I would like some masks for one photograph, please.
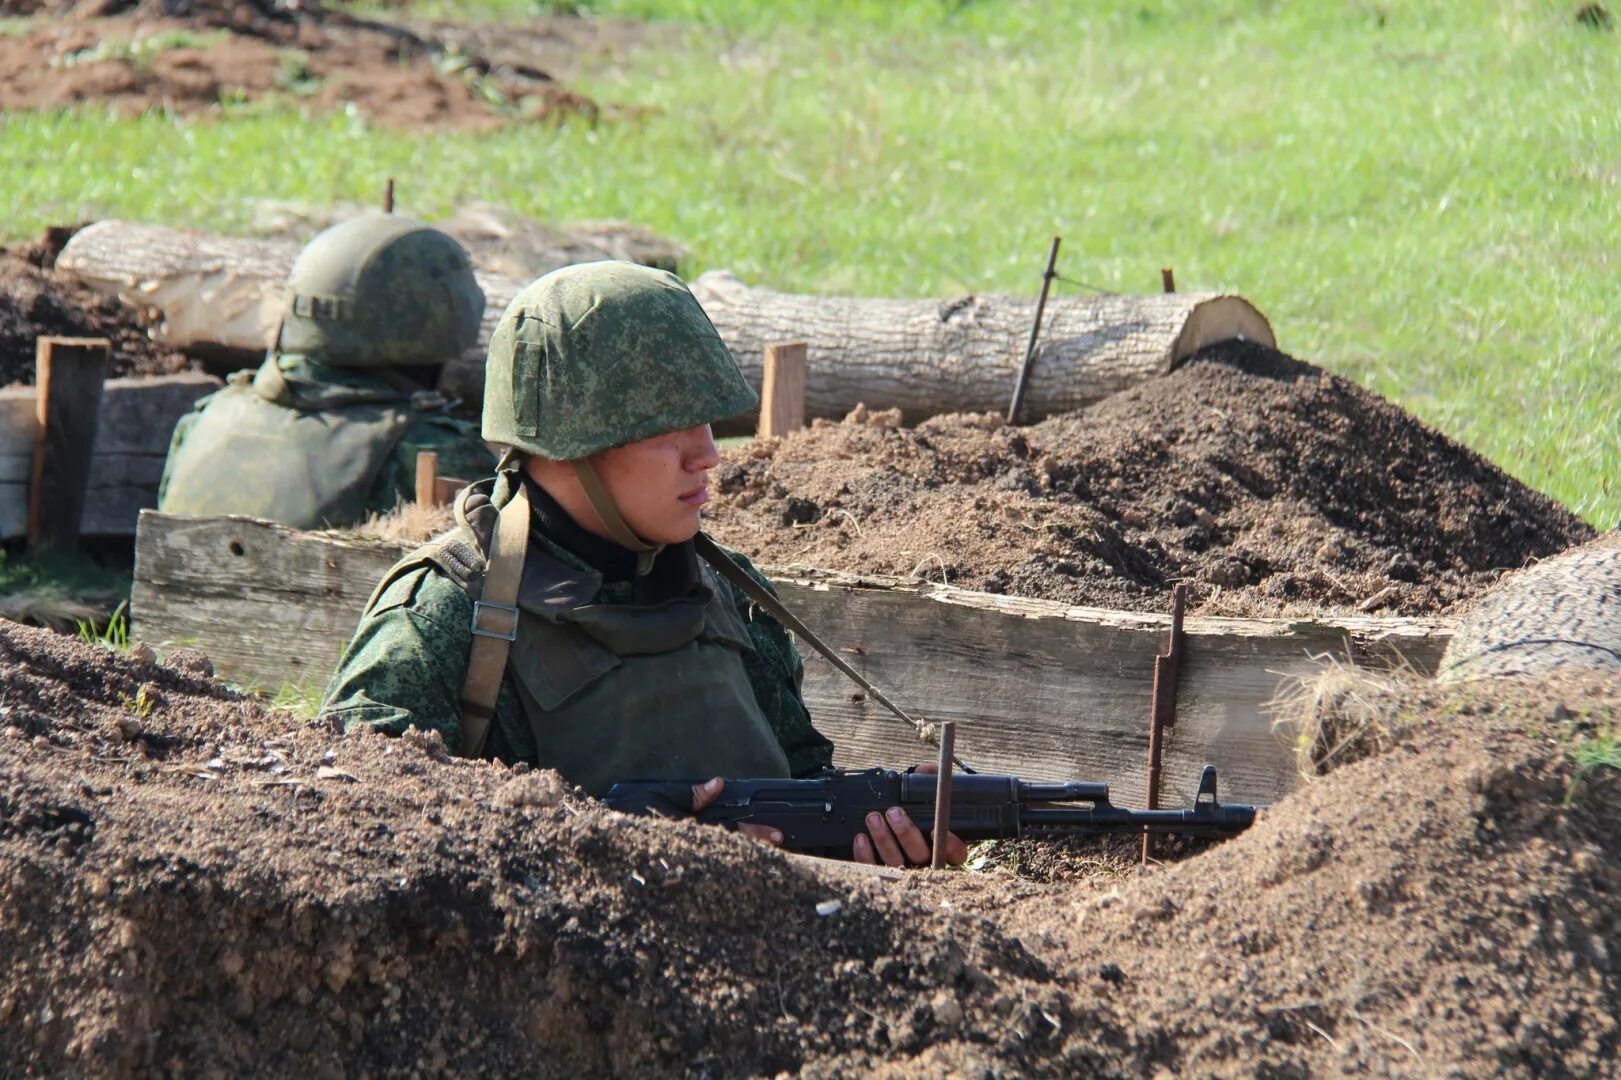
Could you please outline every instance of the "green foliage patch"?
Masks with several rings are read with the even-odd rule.
[[[660,21],[636,52],[586,60],[574,88],[628,109],[607,123],[516,124],[494,134],[399,134],[345,114],[306,117],[293,103],[227,106],[217,119],[184,120],[157,112],[125,121],[97,109],[4,117],[0,196],[14,209],[0,229],[18,239],[50,223],[111,214],[229,231],[247,223],[251,199],[372,200],[396,176],[402,207],[433,217],[468,199],[492,200],[545,219],[623,217],[685,242],[694,253],[686,272],[724,266],[750,282],[790,290],[921,296],[992,290],[1034,292],[1050,236],[1064,236],[1060,273],[1109,291],[1153,291],[1167,265],[1183,289],[1239,291],[1272,317],[1282,347],[1380,391],[1605,528],[1621,520],[1621,349],[1615,297],[1621,294],[1621,108],[1621,34],[1576,22],[1569,7],[1526,0],[1310,4],[1241,0],[1068,3],[962,0],[767,3],[763,0],[482,0],[418,5],[442,16],[518,19],[566,7]]]

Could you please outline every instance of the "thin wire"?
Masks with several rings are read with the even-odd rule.
[[[1063,282],[1092,292],[1099,295],[1108,296],[1115,296],[1120,295],[1118,292],[1085,282],[1070,278],[1055,272],[1053,276],[1054,280]]]

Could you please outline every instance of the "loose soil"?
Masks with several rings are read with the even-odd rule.
[[[140,311],[88,287],[72,275],[54,270],[55,257],[75,229],[52,229],[32,244],[11,248],[0,247],[0,387],[12,384],[32,385],[35,377],[36,339],[41,336],[100,337],[113,342],[109,376],[168,374],[181,372],[195,366],[180,353],[165,349],[148,336]]]
[[[857,411],[840,423],[820,422],[785,439],[729,448],[718,470],[706,527],[720,540],[765,563],[928,578],[972,589],[1129,610],[1165,610],[1174,583],[1189,583],[1194,605],[1207,613],[1309,615],[1328,609],[1401,614],[1436,613],[1491,586],[1501,573],[1592,538],[1593,530],[1570,512],[1381,398],[1318,368],[1256,345],[1232,343],[1204,351],[1177,371],[1113,396],[1091,407],[1025,428],[1010,428],[994,415],[943,415],[906,430],[895,413]]]
[[[493,58],[477,49],[482,39],[428,23],[413,26],[370,20],[312,3],[284,5],[266,0],[0,0],[0,15],[45,16],[19,33],[0,35],[0,110],[52,109],[99,101],[133,114],[157,107],[189,115],[271,97],[300,102],[316,113],[351,107],[373,121],[397,128],[494,128],[512,121],[580,115],[595,123],[605,113],[596,103],[557,84],[551,74],[535,65],[537,55],[556,54],[591,37],[588,21],[573,20],[567,33],[554,29],[560,18],[511,29],[508,46]],[[625,33],[614,24],[603,31],[609,49]]]
[[[20,1074],[337,1076],[365,1072],[547,1076],[802,1075],[1614,1076],[1621,872],[1621,786],[1613,769],[1577,776],[1569,745],[1617,719],[1621,678],[1497,683],[1473,693],[1420,686],[1402,704],[1412,722],[1380,756],[1343,767],[1277,804],[1249,833],[1169,868],[1096,882],[1034,883],[1001,875],[913,873],[895,881],[792,858],[697,824],[622,818],[568,792],[553,774],[447,760],[437,740],[336,734],[271,713],[218,687],[198,656],[120,657],[57,635],[0,623],[0,985],[0,1071]]]

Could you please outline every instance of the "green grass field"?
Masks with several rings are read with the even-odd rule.
[[[1093,3],[647,0],[430,2],[420,9],[494,19],[563,7],[670,20],[683,27],[632,57],[584,71],[576,85],[601,101],[646,107],[618,123],[515,127],[492,135],[400,135],[345,116],[307,118],[290,108],[235,108],[216,120],[114,119],[97,111],[0,117],[0,197],[12,209],[0,229],[18,239],[48,223],[114,214],[227,230],[246,222],[250,199],[374,199],[387,176],[400,177],[402,206],[431,217],[466,199],[491,199],[543,218],[625,217],[688,244],[691,272],[725,266],[749,281],[787,289],[912,296],[990,289],[1034,292],[1050,235],[1065,237],[1061,273],[1114,291],[1156,290],[1161,266],[1174,266],[1180,288],[1241,291],[1272,318],[1282,346],[1389,396],[1605,528],[1621,521],[1621,108],[1621,32],[1578,25],[1575,3],[1454,0],[1403,3],[1150,0]]]

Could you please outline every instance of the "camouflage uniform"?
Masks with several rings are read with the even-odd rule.
[[[485,302],[465,253],[452,239],[410,218],[370,213],[325,230],[301,252],[288,278],[277,346],[256,373],[239,373],[176,426],[160,489],[159,509],[182,514],[245,514],[306,528],[350,525],[414,498],[416,453],[424,449],[440,453],[440,474],[472,480],[487,474],[494,460],[471,424],[449,417],[444,399],[413,384],[399,367],[441,364],[474,344]]]
[[[438,729],[452,749],[461,749],[460,699],[473,638],[471,624],[497,511],[526,483],[534,510],[518,603],[520,615],[485,754],[559,768],[569,779],[598,794],[615,780],[804,775],[829,766],[832,746],[812,725],[800,694],[802,665],[785,629],[695,556],[692,542],[634,553],[587,535],[517,469],[506,469],[457,500],[457,528],[399,562],[379,584],[329,687],[322,715],[347,725],[368,724],[393,733],[411,726]],[[493,334],[487,367],[483,436],[524,453],[577,464],[602,450],[743,412],[757,399],[686,287],[671,274],[618,263],[596,263],[557,270],[516,296]],[[620,572],[609,572],[585,549],[595,545],[624,561]],[[764,581],[742,555],[727,553],[757,580]]]
[[[225,389],[205,398],[176,424],[159,492],[159,510],[185,514],[240,514],[277,521],[299,528],[338,527],[357,523],[415,498],[416,454],[421,451],[437,452],[439,475],[470,480],[488,475],[495,462],[473,423],[449,416],[442,398],[428,391],[407,392],[372,371],[328,366],[302,356],[285,354],[268,357],[257,373],[236,372]]]
[[[442,542],[409,555],[386,575],[368,606],[327,690],[323,715],[348,726],[367,724],[394,735],[411,726],[438,730],[451,749],[461,747],[458,707],[472,639],[470,627],[473,601],[465,586],[482,560],[465,549],[444,553]],[[831,743],[814,728],[799,691],[804,670],[796,650],[782,624],[757,609],[731,584],[714,576],[708,583],[736,613],[748,635],[741,661],[756,699],[782,751],[791,775],[806,775],[831,765]],[[503,761],[553,765],[539,756],[536,737],[520,703],[520,693],[510,669],[504,680],[486,753]],[[531,547],[596,582],[586,601],[593,605],[631,606],[644,599],[647,577],[605,582],[592,566],[555,541],[538,524],[531,534]],[[464,506],[499,484],[513,483],[510,472],[497,481],[486,481],[458,501],[458,516],[480,520],[479,507],[469,515]],[[691,543],[662,551],[659,561],[691,559]],[[759,581],[765,580],[743,555],[731,553],[734,560]],[[490,513],[486,502],[482,533],[486,544]]]

